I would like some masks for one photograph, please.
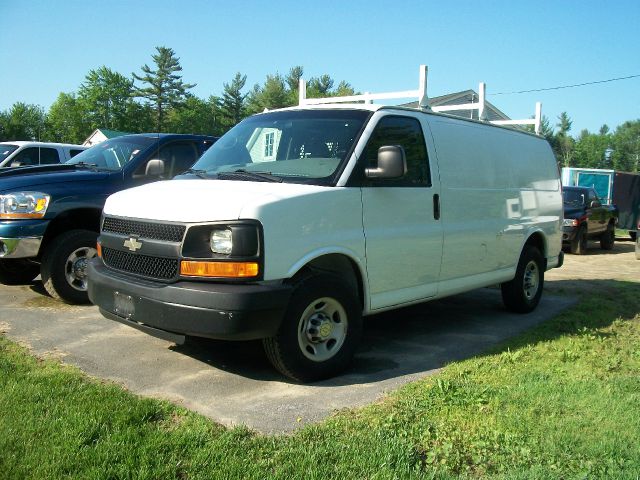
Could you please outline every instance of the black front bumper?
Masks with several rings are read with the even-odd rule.
[[[96,258],[88,263],[88,292],[90,300],[99,307],[105,317],[122,322],[152,335],[181,343],[186,335],[229,340],[250,340],[270,337],[275,335],[279,327],[291,294],[291,286],[284,284],[226,284],[185,281],[167,284],[139,279],[113,271],[104,266],[101,259]],[[126,314],[115,303],[124,297],[127,303]]]

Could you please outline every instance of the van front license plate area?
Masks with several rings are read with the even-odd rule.
[[[114,313],[121,317],[128,319],[132,319],[135,311],[135,306],[133,298],[129,295],[127,295],[117,291],[114,291]]]

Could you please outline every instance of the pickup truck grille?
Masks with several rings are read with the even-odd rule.
[[[156,279],[169,280],[178,277],[179,261],[175,258],[156,257],[131,253],[110,248],[103,247],[102,252],[103,262],[109,267],[126,272]]]
[[[129,235],[138,237],[173,242],[181,242],[183,238],[186,228],[184,225],[148,222],[110,217],[105,217],[103,224],[102,231],[107,232],[130,236]]]

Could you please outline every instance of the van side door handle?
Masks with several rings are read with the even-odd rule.
[[[440,219],[440,201],[439,194],[434,194],[433,197],[433,213],[435,221]]]

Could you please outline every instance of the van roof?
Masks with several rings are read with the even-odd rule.
[[[330,110],[334,109],[351,110],[360,110],[374,112],[381,110],[393,110],[413,112],[419,112],[424,114],[454,119],[456,120],[478,124],[494,128],[499,128],[513,132],[532,136],[538,138],[545,138],[531,132],[506,126],[493,124],[489,122],[466,118],[449,114],[445,112],[435,112],[427,109],[397,105],[369,104],[358,103],[326,103],[328,104],[306,105],[299,105],[265,111],[258,114],[280,111],[311,110]]]

